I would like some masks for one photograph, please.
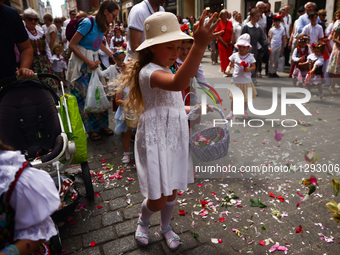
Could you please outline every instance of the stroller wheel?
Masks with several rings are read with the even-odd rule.
[[[82,173],[84,181],[86,192],[87,197],[88,201],[93,201],[94,199],[94,192],[92,184],[92,181],[90,173],[90,169],[87,160],[86,162],[82,162],[81,165]]]
[[[53,254],[61,254],[62,250],[62,246],[60,237],[59,230],[56,224],[55,225],[57,231],[57,235],[51,237],[50,240],[50,246],[52,252],[53,250]]]

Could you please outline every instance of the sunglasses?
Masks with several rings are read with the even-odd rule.
[[[27,20],[32,21],[38,22],[39,20],[39,18],[35,18],[27,17]]]

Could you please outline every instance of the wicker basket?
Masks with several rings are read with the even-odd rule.
[[[128,127],[133,128],[137,128],[138,123],[137,119],[133,117],[133,118],[127,116],[126,119],[126,123]]]
[[[209,128],[197,133],[190,137],[190,146],[191,150],[198,159],[205,162],[216,160],[220,158],[225,157],[228,153],[229,142],[230,138],[229,133],[228,124],[227,122],[224,128],[219,127],[215,127]],[[220,130],[222,130],[222,136],[221,140],[212,145],[209,145],[205,147],[199,147],[194,144],[194,141],[198,139],[198,134],[201,134],[203,137],[213,139],[219,134]],[[210,106],[216,111],[220,113],[222,119],[226,120],[224,113],[218,108],[214,106]],[[189,117],[191,113],[190,111]]]

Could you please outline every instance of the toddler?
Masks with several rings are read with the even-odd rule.
[[[251,74],[256,68],[254,55],[248,52],[252,47],[250,44],[250,35],[246,33],[240,36],[235,46],[238,50],[238,53],[233,53],[230,57],[230,63],[227,68],[226,72],[228,75],[233,67],[234,70],[231,84],[236,86],[242,90],[244,97],[244,109],[245,109],[244,113],[243,118],[248,118],[248,110],[247,112],[248,106],[247,104],[248,100],[248,87],[252,88],[252,98],[255,98],[257,93],[251,78]],[[233,97],[231,92],[229,90],[228,94],[231,101],[231,110],[226,118],[228,119],[232,119],[234,115],[233,114]]]

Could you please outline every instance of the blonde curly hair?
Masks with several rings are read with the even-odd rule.
[[[128,64],[127,64],[121,75],[118,77],[117,82],[119,86],[116,93],[122,92],[125,87],[128,87],[130,90],[127,96],[127,98],[124,104],[125,109],[124,112],[128,112],[133,114],[138,117],[140,116],[144,109],[144,105],[141,91],[139,81],[139,74],[142,68],[148,64],[152,61],[153,55],[149,48],[146,48],[138,52],[138,59]]]

